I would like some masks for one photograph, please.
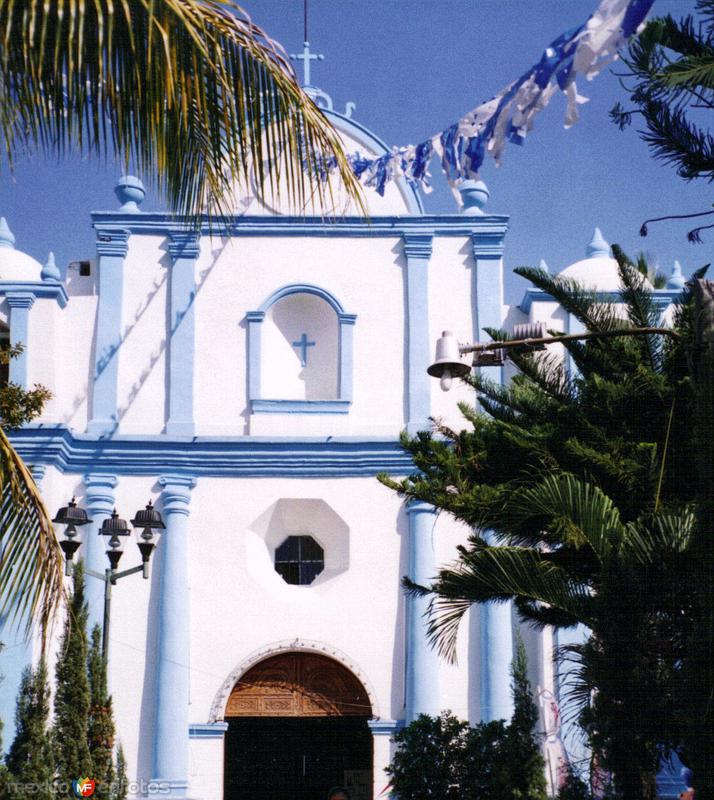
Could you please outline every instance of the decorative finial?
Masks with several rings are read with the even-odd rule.
[[[685,285],[686,280],[683,274],[681,265],[679,261],[675,260],[671,273],[666,283],[666,289],[683,289]]]
[[[469,179],[462,182],[458,187],[463,202],[461,213],[468,216],[480,216],[484,215],[483,208],[491,195],[486,185],[483,181]]]
[[[145,188],[141,180],[134,176],[129,175],[125,175],[120,177],[115,186],[114,191],[121,205],[119,210],[123,212],[134,213],[140,213],[140,205],[144,200],[146,193]]]
[[[4,248],[14,249],[15,241],[15,237],[8,225],[5,217],[0,217],[0,247],[6,247]]]
[[[41,276],[42,280],[52,280],[59,281],[61,277],[59,269],[56,264],[54,253],[50,250],[47,261],[41,272]]]
[[[543,271],[544,272],[549,273],[549,268],[547,262],[543,259],[541,259],[539,265],[539,269]]]
[[[603,257],[611,257],[610,245],[604,238],[599,228],[596,226],[591,240],[586,249],[586,255],[588,258]]]
[[[311,85],[310,63],[313,61],[324,60],[325,56],[322,54],[315,54],[310,51],[309,41],[304,41],[303,54],[290,54],[290,59],[303,61],[303,80],[302,85],[303,87]]]

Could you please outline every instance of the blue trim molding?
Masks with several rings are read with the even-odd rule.
[[[95,354],[92,399],[87,431],[93,435],[110,436],[115,432],[118,425],[117,413],[118,355],[122,334],[123,261],[128,251],[129,230],[123,227],[95,224],[99,260],[98,297]]]
[[[653,302],[661,312],[665,311],[671,304],[680,301],[682,296],[682,289],[654,289],[652,292]],[[519,307],[525,314],[530,313],[533,302],[557,302],[553,296],[541,289],[530,287],[525,292]],[[623,303],[621,292],[613,291],[597,291],[593,293],[597,300],[604,303]]]
[[[99,438],[75,433],[65,426],[30,425],[8,433],[10,439],[26,463],[54,466],[59,472],[82,475],[95,471],[99,463],[103,472],[120,475],[155,475],[165,470],[190,473],[200,477],[349,477],[374,476],[381,471],[402,474],[414,472],[413,460],[400,448],[395,438],[361,438],[347,437],[274,439],[261,437],[197,437],[191,440],[171,439],[165,436]]]
[[[406,311],[407,327],[407,430],[411,435],[429,427],[430,407],[430,379],[427,373],[430,357],[428,291],[428,269],[433,247],[433,231],[428,230],[406,232],[403,237],[404,252],[406,257],[405,277],[407,305]]]
[[[289,215],[281,216],[255,215],[239,215],[218,219],[205,216],[197,233],[215,236],[285,237],[364,238],[399,238],[405,234],[426,229],[434,232],[434,236],[473,236],[475,245],[483,255],[500,255],[503,251],[503,239],[508,227],[508,217],[504,215],[465,216],[460,214],[448,215],[376,215],[369,218],[342,216],[326,219],[322,217]],[[92,212],[93,225],[114,228],[120,227],[134,234],[147,234],[167,236],[177,223],[176,217],[166,213],[129,214],[119,211]]]
[[[389,720],[375,719],[373,720],[369,720],[367,724],[372,734],[376,736],[391,736],[406,725],[404,720]]]
[[[68,294],[63,284],[54,280],[47,279],[42,281],[26,281],[28,282],[6,281],[0,280],[0,296],[4,295],[9,297],[11,294],[22,293],[30,294],[35,298],[44,298],[55,299],[59,306],[63,308],[67,305],[68,299]]]
[[[228,722],[215,722],[213,723],[195,723],[189,725],[189,739],[220,739],[222,741],[229,726]]]
[[[170,327],[169,331],[168,398],[169,413],[166,428],[167,435],[194,436],[194,371],[195,349],[195,264],[200,251],[200,246],[195,232],[181,230],[171,230],[168,248],[172,261],[169,296],[170,309],[169,313]]]
[[[357,319],[356,315],[346,313],[341,303],[327,290],[316,285],[300,283],[283,286],[271,294],[257,310],[246,313],[248,351],[247,356],[248,380],[248,396],[251,413],[313,414],[347,414],[353,398],[353,328]],[[262,327],[266,314],[275,303],[284,298],[296,294],[308,294],[320,298],[330,306],[337,316],[338,328],[338,398],[329,400],[279,399],[262,398],[261,380],[262,348]]]

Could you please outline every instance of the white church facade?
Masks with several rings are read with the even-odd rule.
[[[399,585],[403,574],[426,582],[469,532],[424,504],[406,505],[375,479],[376,473],[407,474],[412,466],[397,444],[400,431],[426,429],[430,415],[461,425],[456,401],[475,399],[465,386],[445,395],[426,371],[442,328],[477,341],[483,328],[541,321],[570,332],[574,325],[551,298],[531,289],[517,308],[503,304],[503,254],[509,218],[488,212],[485,185],[467,183],[460,213],[430,216],[411,187],[394,182],[382,198],[367,190],[370,220],[353,214],[329,219],[283,215],[248,198],[234,218],[196,233],[167,214],[141,211],[144,189],[136,178],[124,178],[116,187],[119,209],[92,213],[97,258],[73,265],[63,277],[51,258],[45,266],[20,251],[8,224],[0,227],[0,316],[12,342],[23,341],[26,351],[10,365],[10,379],[28,388],[38,382],[54,392],[39,421],[13,434],[13,442],[32,469],[52,513],[75,496],[90,517],[79,553],[89,568],[102,573],[107,565],[99,528],[115,509],[127,521],[151,499],[165,522],[147,581],[135,574],[113,586],[109,663],[116,722],[136,794],[203,800],[252,800],[269,793],[298,799],[324,796],[332,784],[349,784],[355,800],[377,797],[385,791],[393,731],[418,715],[447,709],[472,722],[509,715],[509,666],[517,624],[508,606],[474,608],[460,635],[458,664],[442,663],[425,639],[422,600],[406,598]],[[33,659],[33,646],[7,629],[0,634],[7,647],[1,655],[0,711],[9,739],[20,668]],[[558,692],[552,662],[553,636],[525,629],[531,681],[545,699]],[[381,155],[385,145],[320,95],[349,150]],[[569,268],[610,294],[614,261],[596,236],[584,260]],[[90,621],[102,622],[104,584],[88,577]],[[664,310],[682,287],[677,274],[660,295]],[[127,544],[120,570],[139,562],[138,550]]]

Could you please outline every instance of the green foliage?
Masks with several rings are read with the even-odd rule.
[[[631,336],[562,343],[575,369],[569,372],[553,353],[509,352],[519,372],[506,387],[478,375],[472,378],[483,414],[461,406],[470,427],[457,433],[437,423],[435,431],[402,437],[402,447],[412,455],[417,472],[400,482],[381,475],[380,480],[405,497],[425,501],[451,514],[477,531],[430,588],[406,583],[410,592],[432,595],[429,629],[435,643],[446,656],[452,656],[459,623],[472,602],[513,600],[521,618],[535,625],[571,626],[583,622],[594,634],[584,647],[573,647],[564,655],[576,662],[568,698],[582,709],[581,720],[603,766],[614,771],[621,796],[638,800],[652,796],[652,779],[658,765],[658,745],[680,746],[674,689],[686,649],[683,623],[688,617],[687,577],[690,573],[688,549],[694,527],[695,484],[691,479],[693,393],[689,365],[694,356],[692,299],[684,295],[675,322],[677,337]],[[591,333],[653,326],[660,315],[639,267],[615,247],[622,285],[619,313],[576,284],[537,270],[517,270],[553,297]],[[479,533],[491,529],[496,544],[488,544]],[[504,331],[488,331],[494,339],[508,339]]]
[[[556,796],[556,800],[593,800],[593,795],[586,783],[568,766],[565,781],[558,791]]]
[[[392,738],[398,748],[386,772],[391,778],[392,795],[400,800],[422,800],[429,797],[459,800],[546,800],[545,766],[535,731],[538,715],[527,677],[527,664],[524,646],[519,639],[512,667],[512,692],[514,700],[514,714],[509,724],[502,720],[479,724],[473,727],[446,712],[435,718],[423,714]]]
[[[55,800],[52,785],[54,774],[54,755],[47,729],[49,717],[49,692],[46,664],[42,660],[36,670],[25,669],[22,679],[17,704],[15,720],[16,724],[16,735],[6,760],[12,791],[12,797],[21,800]]]
[[[113,758],[114,735],[115,733],[111,699],[108,694],[106,667],[102,656],[101,639],[101,630],[98,624],[92,629],[91,645],[88,658],[88,670],[90,693],[90,703],[87,728],[89,748],[92,766],[91,775],[96,782],[95,797],[99,800],[112,800],[112,787],[115,777]]]
[[[126,769],[126,762],[123,750],[120,744],[117,750],[116,767],[116,778],[111,796],[111,800],[126,800],[128,789],[128,781]]]
[[[672,16],[652,19],[639,36],[631,40],[627,55],[623,60],[627,70],[622,76],[632,106],[626,109],[619,103],[611,110],[611,118],[622,128],[627,127],[636,115],[639,134],[656,158],[675,167],[679,175],[686,180],[701,178],[711,181],[714,177],[714,139],[707,125],[702,124],[706,118],[701,109],[714,110],[714,3],[710,0],[697,0],[697,9],[701,16],[699,21],[690,15],[676,21]],[[712,224],[692,229],[687,236],[691,241],[700,241],[700,233]],[[671,215],[657,219],[704,217],[714,213],[708,211],[697,214]],[[641,229],[642,236],[647,234],[646,222]]]
[[[518,636],[511,669],[512,679],[512,691],[514,702],[514,712],[507,730],[506,745],[508,756],[508,768],[509,780],[512,788],[510,796],[515,800],[546,800],[545,764],[535,732],[539,717],[527,676],[527,660],[524,644]]]
[[[54,715],[53,738],[57,774],[60,786],[67,788],[60,796],[72,798],[71,781],[91,774],[93,766],[88,744],[88,729],[90,702],[90,694],[87,667],[88,652],[86,628],[87,624],[87,609],[84,594],[84,573],[81,562],[74,568],[74,588],[66,618],[56,670],[56,688],[54,702]]]

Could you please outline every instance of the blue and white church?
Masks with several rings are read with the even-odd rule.
[[[143,211],[144,187],[136,177],[123,177],[115,188],[119,206],[91,213],[97,255],[60,271],[51,254],[44,264],[23,252],[8,220],[0,223],[0,335],[26,348],[10,365],[9,379],[27,388],[41,383],[54,393],[40,419],[13,434],[13,441],[32,470],[52,514],[75,496],[92,521],[82,529],[80,555],[89,569],[103,574],[107,564],[100,528],[114,510],[127,521],[151,499],[165,521],[147,581],[139,574],[117,582],[112,589],[109,665],[118,736],[125,752],[133,796],[159,795],[176,800],[254,800],[270,795],[298,800],[325,797],[330,785],[345,784],[356,800],[386,796],[393,732],[419,715],[447,709],[474,722],[510,716],[509,666],[519,625],[508,605],[474,607],[459,636],[458,664],[444,664],[426,642],[423,600],[406,598],[399,584],[403,575],[426,582],[470,532],[426,504],[403,502],[374,479],[380,471],[402,476],[413,468],[397,444],[399,432],[426,429],[432,416],[461,426],[457,402],[475,400],[466,386],[445,394],[426,371],[444,327],[477,341],[483,328],[542,322],[569,332],[574,324],[548,295],[529,289],[518,307],[504,305],[502,263],[509,217],[490,212],[486,185],[468,181],[462,188],[463,206],[452,214],[429,215],[415,189],[396,180],[382,197],[366,189],[369,222],[355,211],[334,218],[291,216],[243,195],[233,216],[197,233],[168,214]],[[550,779],[554,781],[562,751],[554,710],[558,689],[553,664],[554,635],[523,628],[532,682],[543,711],[541,723]],[[38,653],[37,645],[5,626],[0,661],[0,713],[9,742],[20,672]],[[352,118],[352,105],[339,113],[326,93],[307,86],[351,151],[372,157],[388,151],[380,139]],[[563,270],[609,295],[616,290],[616,265],[601,234],[596,233],[583,258]],[[87,578],[90,621],[103,621],[104,582]],[[661,297],[664,309],[682,286],[681,271],[675,270]],[[120,570],[139,562],[138,550],[127,544]]]

